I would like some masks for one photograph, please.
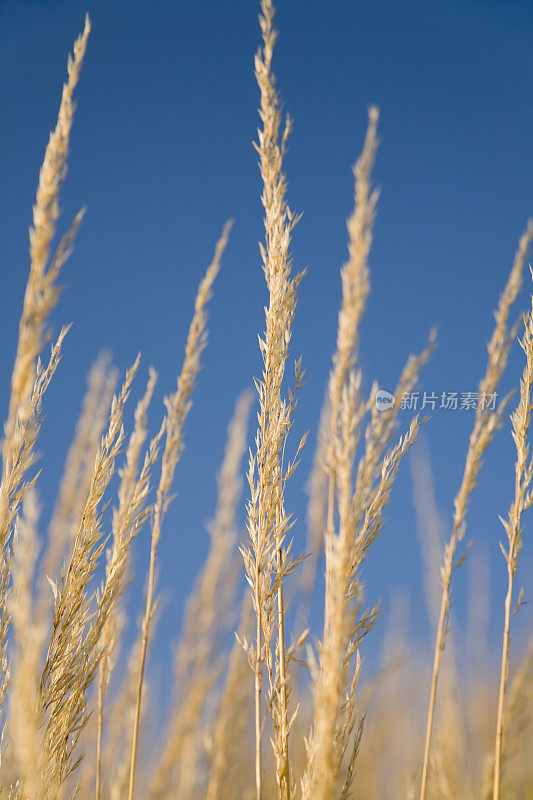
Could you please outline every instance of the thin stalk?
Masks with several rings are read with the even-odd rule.
[[[101,796],[101,749],[102,739],[103,717],[104,690],[105,674],[105,655],[100,664],[98,687],[97,714],[97,730],[96,763],[96,781],[95,796],[96,800],[100,800]]]
[[[444,649],[450,605],[450,589],[453,570],[463,559],[454,564],[457,547],[464,537],[466,514],[471,495],[478,481],[483,455],[501,427],[503,415],[510,396],[506,396],[495,410],[482,401],[477,404],[474,426],[470,437],[462,482],[454,503],[454,518],[451,536],[445,547],[442,569],[442,584],[441,607],[435,641],[433,665],[420,789],[419,800],[426,800],[432,737],[440,666]],[[533,221],[529,221],[525,231],[520,239],[511,270],[495,314],[496,323],[488,348],[488,360],[485,374],[479,385],[479,396],[486,399],[496,394],[502,374],[506,366],[510,347],[516,333],[515,328],[509,328],[508,321],[511,308],[522,286],[522,274],[530,243],[533,237]]]
[[[532,408],[531,391],[533,380],[533,298],[532,307],[525,324],[525,332],[520,344],[526,356],[526,364],[520,384],[520,401],[516,410],[511,417],[513,438],[516,446],[515,481],[514,498],[512,502],[507,520],[502,520],[507,536],[508,548],[500,544],[501,549],[507,564],[508,581],[505,606],[497,719],[494,751],[493,800],[500,799],[505,705],[507,685],[510,637],[510,621],[513,613],[511,609],[513,597],[514,582],[518,566],[522,542],[522,513],[531,507],[533,499],[530,487],[533,475],[533,462],[529,456],[528,438]],[[515,611],[519,608],[522,600],[520,595]]]
[[[332,467],[329,474],[328,493],[326,528],[326,534],[329,541],[332,541],[334,534],[335,493],[336,477],[335,469]],[[329,619],[329,593],[325,592],[325,607],[324,618]]]
[[[494,756],[493,795],[493,800],[499,800],[500,796],[502,750],[504,723],[504,711],[508,672],[509,641],[510,635],[510,623],[514,578],[512,567],[509,562],[508,567],[508,585],[505,602],[505,618],[502,647],[500,679],[498,701],[497,721]]]
[[[166,441],[162,459],[161,473],[154,505],[147,593],[142,628],[141,647],[131,752],[128,800],[133,798],[143,684],[150,623],[154,609],[155,568],[157,547],[161,534],[163,517],[171,501],[170,494],[176,468],[184,448],[184,427],[191,404],[191,398],[200,368],[200,360],[207,341],[206,333],[208,314],[208,305],[212,295],[213,283],[220,269],[220,262],[226,246],[231,228],[231,222],[227,222],[217,243],[213,259],[200,283],[196,298],[194,314],[189,329],[182,369],[177,381],[177,390],[170,396],[165,398],[167,414],[164,424],[166,428]]]
[[[140,661],[136,697],[136,702],[133,731],[129,781],[128,800],[133,800],[134,783],[138,743],[139,730],[143,683],[148,640],[149,625],[153,610],[153,600],[156,556],[156,540],[153,536],[152,538],[147,595],[144,616],[142,626],[142,631]],[[155,512],[157,516],[157,521],[154,521],[154,528],[159,530],[160,521],[159,506],[156,506]]]
[[[278,536],[277,549],[277,565],[279,577],[279,584],[277,592],[278,614],[278,652],[280,691],[281,735],[282,739],[283,771],[281,778],[281,799],[289,800],[290,796],[289,737],[286,663],[284,609],[282,572],[283,566],[282,541]]]
[[[428,710],[424,750],[424,756],[421,781],[420,798],[424,800],[426,796],[429,766],[429,759],[431,748],[433,724],[435,709],[438,680],[442,655],[444,650],[446,626],[449,609],[449,594],[452,566],[452,560],[457,544],[457,536],[455,528],[450,541],[449,557],[446,558],[439,618],[437,630]]]
[[[256,656],[254,673],[255,687],[255,767],[256,789],[256,800],[261,800],[262,796],[262,763],[261,740],[262,731],[261,718],[261,671],[262,667],[261,644],[261,615],[257,612],[256,619]],[[259,585],[259,570],[257,565],[256,585]]]

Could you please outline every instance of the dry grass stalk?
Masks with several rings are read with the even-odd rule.
[[[370,287],[368,261],[378,193],[371,188],[371,171],[376,153],[378,111],[372,107],[369,112],[369,123],[362,154],[355,167],[355,208],[348,222],[349,244],[349,259],[342,271],[342,299],[338,323],[337,346],[331,371],[322,445],[318,451],[328,476],[328,489],[326,523],[326,588],[324,634],[320,654],[320,667],[315,688],[315,704],[312,740],[308,745],[308,763],[302,785],[303,797],[329,796],[339,790],[339,776],[348,741],[354,730],[354,697],[358,668],[357,666],[346,706],[342,700],[347,684],[351,657],[356,654],[360,640],[372,624],[374,613],[362,614],[358,635],[346,626],[346,617],[360,590],[356,585],[355,545],[350,538],[361,523],[365,510],[371,507],[381,460],[395,430],[400,402],[387,413],[379,413],[375,401],[376,386],[367,402],[360,398],[361,373],[354,371],[358,346],[358,330]],[[413,387],[433,348],[433,337],[422,355],[410,357],[402,373],[396,393],[398,398]],[[365,434],[365,448],[358,466],[354,491],[353,472],[363,419],[371,408],[372,412]],[[339,535],[335,536],[335,508],[338,503]],[[352,771],[357,745],[357,733],[348,772]],[[314,516],[321,516],[319,507]]]
[[[341,426],[337,448],[339,511],[339,533],[326,536],[326,607],[323,636],[319,646],[320,656],[319,668],[314,669],[315,686],[313,728],[307,746],[307,763],[302,782],[302,800],[329,800],[346,797],[351,784],[362,728],[356,729],[355,694],[360,668],[359,648],[362,640],[375,621],[376,608],[361,612],[363,599],[359,571],[368,549],[378,536],[383,526],[383,514],[402,458],[419,436],[420,423],[416,417],[412,422],[409,431],[383,460],[381,475],[369,505],[363,510],[353,502],[355,497],[352,481],[352,469],[354,454],[354,433],[359,427],[360,405],[356,378],[352,379],[342,394]],[[350,669],[353,657],[357,663],[350,679]],[[347,763],[342,776],[342,767],[346,756]]]
[[[39,359],[49,334],[46,327],[48,318],[56,304],[59,294],[57,279],[61,268],[70,254],[75,234],[83,213],[78,214],[69,231],[61,241],[54,256],[50,259],[51,244],[55,234],[59,211],[59,191],[66,172],[66,162],[74,109],[73,93],[78,81],[90,29],[90,18],[86,17],[84,30],[74,45],[74,57],[68,59],[68,80],[64,86],[56,127],[50,136],[40,173],[36,199],[33,211],[33,227],[30,231],[30,269],[19,327],[19,335],[11,382],[8,416],[5,424],[2,445],[2,472],[0,486],[0,664],[3,675],[0,679],[0,706],[7,686],[6,638],[9,621],[7,610],[11,560],[10,539],[13,524],[25,492],[24,477],[35,461],[34,446],[39,431],[42,397],[57,365],[61,343],[66,330],[62,331],[58,340],[56,355],[52,357],[48,370],[41,371]]]
[[[26,800],[39,800],[43,795],[40,766],[41,760],[41,738],[39,730],[37,677],[39,673],[40,657],[47,631],[46,625],[37,616],[33,601],[33,587],[39,548],[37,533],[39,511],[35,489],[29,489],[24,497],[22,518],[18,520],[15,530],[15,555],[13,569],[13,594],[10,606],[13,624],[14,650],[12,662],[12,677],[10,698],[9,735],[17,774],[20,778],[22,791]]]
[[[112,548],[107,551],[107,579],[120,559],[124,559],[121,565],[122,575],[119,579],[123,586],[128,574],[129,543],[147,517],[138,515],[146,496],[145,483],[148,477],[148,471],[144,468],[139,476],[139,461],[148,433],[147,413],[153,394],[157,378],[156,371],[150,368],[148,382],[144,395],[136,406],[134,429],[129,440],[124,467],[119,471],[120,481],[118,492],[118,507],[114,510],[112,524]],[[119,604],[119,597],[115,596],[102,631],[102,647],[103,651],[99,671],[97,707],[97,718],[96,799],[100,800],[101,792],[101,752],[104,702],[116,656],[115,649],[122,630],[124,614]],[[151,443],[149,465],[153,463],[158,454],[159,442],[163,432],[163,427]]]
[[[59,272],[69,254],[77,225],[82,217],[77,217],[70,231],[61,242],[54,258],[50,261],[51,245],[56,232],[56,226],[59,216],[59,191],[66,174],[69,143],[74,111],[73,93],[77,85],[90,31],[90,22],[87,15],[83,32],[74,43],[74,56],[68,58],[68,79],[63,89],[57,124],[49,139],[40,173],[36,199],[33,211],[33,227],[30,231],[30,270],[19,329],[19,337],[12,379],[10,403],[6,430],[5,453],[10,453],[9,444],[17,423],[17,418],[30,398],[35,378],[35,364],[47,337],[46,322],[58,299],[59,289],[56,284]],[[10,459],[6,457],[7,465]]]
[[[354,209],[347,223],[349,260],[341,269],[342,299],[338,318],[337,345],[329,381],[329,396],[332,436],[335,437],[338,430],[342,393],[356,362],[359,336],[358,331],[370,289],[368,258],[372,242],[372,232],[379,192],[371,187],[371,174],[378,144],[377,131],[379,113],[377,108],[371,107],[369,111],[369,122],[362,152],[354,168],[355,184],[355,200]]]
[[[466,752],[466,735],[459,693],[461,685],[457,672],[454,643],[450,635],[447,650],[447,664],[443,664],[441,683],[441,711],[435,735],[434,758],[434,768],[429,778],[429,795],[444,800],[460,800],[469,797],[468,774],[463,756]],[[427,448],[418,447],[413,453],[411,458],[414,498],[425,577],[425,592],[429,618],[432,626],[437,626],[440,604],[439,565],[443,539],[443,524],[436,506],[432,469]],[[473,753],[469,757],[473,762]]]
[[[522,544],[522,514],[530,508],[533,501],[533,492],[530,487],[533,476],[533,460],[529,455],[529,444],[528,440],[532,406],[531,388],[533,381],[533,298],[532,308],[525,322],[525,332],[520,343],[526,358],[526,363],[520,383],[520,400],[517,408],[511,416],[512,432],[517,454],[515,466],[515,488],[514,497],[506,520],[501,520],[507,535],[507,546],[500,545],[502,552],[507,564],[508,582],[505,601],[504,624],[501,661],[494,757],[493,800],[499,800],[501,788],[501,772],[504,730],[505,724],[505,707],[507,690],[511,616],[517,612],[522,602],[523,592],[520,593],[516,607],[512,608],[514,592],[514,585]]]
[[[269,297],[264,338],[259,340],[263,362],[263,376],[256,382],[259,398],[258,427],[255,442],[255,453],[250,455],[248,478],[251,493],[247,509],[247,526],[251,544],[241,547],[256,618],[255,644],[244,643],[254,675],[256,757],[256,800],[262,797],[262,720],[261,697],[263,668],[268,670],[270,693],[269,703],[274,725],[273,749],[275,754],[278,798],[289,800],[291,793],[289,746],[290,721],[288,710],[287,654],[285,640],[285,610],[283,596],[284,579],[297,567],[300,559],[293,559],[285,540],[291,524],[284,505],[285,485],[296,467],[298,454],[304,442],[302,438],[292,463],[284,464],[284,448],[292,424],[297,392],[302,382],[300,363],[296,363],[296,387],[286,400],[283,396],[283,383],[301,274],[291,277],[292,265],[289,250],[292,231],[297,221],[286,203],[287,182],[281,168],[291,125],[288,119],[282,134],[280,103],[272,70],[272,59],[276,36],[273,26],[274,9],[271,0],[262,0],[260,21],[263,45],[255,57],[255,72],[260,92],[260,117],[262,122],[257,144],[263,188],[262,199],[265,215],[265,245],[260,248]],[[272,661],[273,630],[277,630],[274,665]]]
[[[505,724],[505,735],[502,739],[500,774],[501,784],[500,792],[503,797],[520,796],[521,783],[527,782],[531,775],[531,768],[524,770],[526,760],[525,755],[533,733],[531,729],[533,705],[533,640],[531,640],[512,676],[508,681],[508,688],[506,695],[504,720]],[[493,713],[490,713],[490,742],[485,752],[485,767],[481,783],[482,787],[480,795],[486,800],[492,800],[494,775],[494,746],[495,742]],[[523,768],[512,771],[513,762]],[[522,793],[527,796],[525,789]],[[489,746],[492,752],[488,753]],[[497,706],[495,710],[497,716]]]
[[[68,452],[57,497],[49,527],[47,546],[43,567],[44,573],[56,581],[61,564],[77,533],[89,491],[98,447],[107,419],[112,397],[116,387],[117,375],[116,370],[111,370],[107,356],[100,356],[90,371],[87,388],[73,440]],[[47,614],[50,600],[49,584],[46,580],[46,593],[42,600]]]
[[[47,756],[44,771],[47,796],[54,797],[59,793],[64,782],[80,762],[75,755],[80,734],[87,720],[87,693],[97,671],[102,654],[100,642],[104,626],[114,600],[122,589],[121,580],[128,541],[120,552],[116,553],[94,607],[95,594],[88,589],[105,546],[102,529],[102,505],[107,487],[115,471],[115,463],[124,441],[123,417],[125,404],[139,363],[139,358],[128,371],[119,395],[113,398],[108,427],[99,447],[89,494],[69,561],[63,569],[59,586],[50,581],[55,598],[52,633],[45,664],[41,676],[39,701],[44,724],[43,733],[43,749]],[[131,505],[135,508],[132,528],[136,532],[146,517],[146,512],[142,510],[149,484],[149,472],[157,453],[156,447],[145,459],[144,475],[140,478]]]
[[[308,536],[307,553],[319,554],[323,546],[325,525],[331,530],[333,525],[335,485],[335,466],[332,449],[332,438],[338,429],[341,398],[343,389],[356,362],[359,336],[359,328],[370,289],[368,258],[372,242],[372,231],[379,192],[371,186],[371,173],[378,144],[377,133],[379,110],[373,107],[369,109],[369,121],[362,153],[354,167],[355,187],[355,198],[354,209],[347,222],[349,259],[341,271],[342,299],[338,317],[337,346],[330,375],[327,399],[322,409],[317,446],[309,489],[310,500],[308,511]],[[309,592],[314,582],[317,558],[307,558],[302,572],[303,590]]]
[[[371,186],[371,173],[378,144],[377,129],[379,113],[373,106],[369,111],[369,121],[362,153],[354,167],[355,185],[355,197],[354,210],[347,222],[349,259],[341,271],[342,299],[338,317],[337,342],[329,382],[328,400],[329,408],[329,429],[327,433],[326,464],[328,475],[328,491],[326,529],[328,536],[333,536],[334,530],[335,498],[337,475],[335,444],[339,436],[342,396],[356,363],[359,337],[359,328],[370,289],[368,258],[372,242],[372,232],[379,192]]]
[[[195,303],[195,309],[186,344],[184,363],[178,379],[176,392],[165,399],[167,413],[165,429],[166,439],[162,459],[161,473],[152,517],[151,548],[147,591],[141,643],[136,710],[133,730],[128,800],[132,800],[133,796],[143,682],[150,623],[153,612],[154,600],[156,556],[164,515],[171,501],[171,491],[175,470],[183,452],[184,444],[184,425],[191,406],[191,397],[200,368],[200,359],[207,340],[206,330],[208,314],[208,304],[212,294],[212,287],[220,268],[220,262],[228,240],[231,224],[227,222],[216,246],[214,256],[199,287]]]
[[[129,790],[131,759],[131,733],[134,724],[137,702],[138,680],[138,669],[140,658],[142,639],[142,615],[138,621],[135,639],[128,652],[124,674],[115,694],[110,698],[103,754],[104,767],[103,772],[107,780],[107,791],[103,794],[111,800],[124,800]],[[146,709],[149,705],[150,691],[150,682],[145,674],[143,685],[143,700],[140,723],[141,729],[146,717]],[[153,639],[158,620],[158,606],[154,603],[154,612],[150,623],[151,641]]]
[[[379,477],[384,453],[390,445],[398,426],[398,419],[401,403],[401,398],[412,391],[417,384],[421,371],[428,362],[436,346],[436,332],[434,328],[430,333],[428,344],[419,354],[410,354],[401,373],[394,393],[395,401],[393,407],[384,412],[379,411],[375,399],[376,386],[374,386],[367,406],[370,410],[371,416],[365,430],[365,439],[364,450],[357,467],[355,483],[355,492],[353,504],[361,508],[366,508],[373,493],[376,478]]]
[[[488,361],[486,371],[479,385],[479,395],[483,400],[477,405],[474,426],[470,438],[461,486],[454,502],[454,515],[451,535],[445,547],[441,575],[442,592],[439,618],[436,635],[420,790],[420,800],[426,800],[429,764],[438,680],[442,655],[444,651],[450,603],[450,590],[453,571],[460,563],[455,561],[457,547],[464,537],[466,514],[471,494],[477,483],[484,454],[502,423],[503,414],[509,398],[505,398],[494,411],[487,400],[495,393],[506,365],[511,344],[514,337],[514,329],[509,330],[508,321],[511,308],[522,286],[524,264],[533,234],[533,221],[530,221],[520,240],[511,271],[495,315],[496,325],[488,346]]]
[[[69,328],[63,328],[56,343],[52,346],[49,364],[44,368],[39,358],[36,365],[36,376],[31,395],[27,404],[28,415],[23,418],[19,417],[13,439],[16,456],[13,461],[5,485],[5,497],[9,498],[8,517],[7,523],[10,528],[15,519],[26,492],[36,484],[37,475],[28,483],[24,483],[24,476],[35,460],[35,446],[41,422],[43,397],[60,361],[62,342]],[[13,559],[13,548],[7,540],[0,556],[0,706],[3,701],[9,682],[9,670],[7,656],[7,636],[10,622],[11,570]]]
[[[204,744],[208,736],[209,704],[215,684],[220,678],[222,667],[218,653],[224,634],[234,623],[233,610],[236,586],[235,556],[238,533],[236,514],[242,490],[241,465],[245,448],[249,414],[252,396],[246,392],[237,402],[234,415],[229,427],[225,454],[218,478],[218,495],[215,516],[208,526],[210,543],[208,555],[188,601],[183,630],[175,661],[175,685],[176,703],[161,755],[154,769],[150,795],[153,800],[166,800],[178,795],[183,800],[194,800],[201,788],[198,784],[200,768],[206,756]]]

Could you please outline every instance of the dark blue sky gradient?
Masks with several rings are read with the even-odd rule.
[[[68,178],[62,197],[64,229],[81,204],[89,206],[73,256],[63,273],[67,288],[54,315],[54,326],[73,320],[60,369],[49,391],[40,448],[44,470],[40,483],[46,521],[83,395],[86,373],[100,349],[109,348],[122,371],[142,349],[144,367],[134,396],[141,391],[148,364],[156,366],[161,378],[151,414],[154,428],[160,416],[162,396],[174,387],[198,283],[225,219],[235,217],[235,225],[212,302],[210,340],[187,428],[186,451],[177,473],[177,498],[167,517],[160,549],[160,585],[166,601],[153,658],[163,664],[178,633],[184,601],[207,548],[206,526],[215,502],[215,477],[234,400],[261,370],[256,333],[262,329],[266,297],[257,244],[262,236],[259,175],[252,143],[258,122],[253,56],[259,41],[256,4],[250,0],[228,3],[136,0],[103,2],[0,0],[0,162],[4,202],[0,216],[1,279],[1,407],[5,410],[28,261],[28,230],[40,163],[50,130],[55,122],[68,52],[88,10],[94,23],[79,89]],[[291,207],[304,214],[293,238],[294,265],[309,268],[301,288],[292,354],[302,355],[307,377],[296,419],[296,432],[313,431],[297,477],[288,491],[288,505],[300,520],[294,534],[303,548],[306,480],[334,341],[340,292],[339,269],[346,256],[345,220],[352,207],[352,165],[361,148],[369,103],[381,107],[380,146],[374,177],[382,189],[371,257],[372,292],[362,331],[361,358],[367,381],[392,389],[408,353],[422,348],[432,324],[439,324],[439,346],[420,387],[429,391],[475,391],[484,368],[493,310],[508,273],[519,236],[533,208],[533,6],[531,2],[465,0],[334,2],[280,0],[277,20],[280,36],[275,62],[279,88],[295,126],[286,163]],[[410,593],[412,638],[424,642],[429,633],[409,471],[404,468],[394,490],[387,525],[364,570],[370,600],[381,598],[386,616],[400,584]],[[470,513],[471,558],[487,552],[492,567],[493,642],[500,632],[505,571],[497,544],[503,532],[496,515],[506,513],[513,489],[513,452],[508,423],[490,452]],[[435,472],[438,506],[449,522],[474,413],[437,411],[425,429]],[[456,575],[455,610],[459,627],[465,626],[467,569]],[[532,543],[527,531],[520,579],[527,589],[533,574]],[[137,588],[141,588],[148,552],[147,530],[136,547]],[[523,363],[516,347],[503,387],[516,387]],[[527,606],[516,621],[517,640],[532,625],[532,610]],[[385,627],[385,618],[367,651],[375,653]],[[529,304],[527,285],[520,308]]]

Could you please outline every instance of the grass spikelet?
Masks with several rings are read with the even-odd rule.
[[[533,234],[533,221],[530,221],[520,240],[511,271],[495,314],[496,324],[488,348],[488,360],[485,374],[479,385],[479,394],[482,400],[477,406],[474,426],[470,437],[463,476],[459,491],[454,501],[454,515],[451,535],[445,547],[441,575],[442,592],[439,619],[436,632],[433,665],[420,789],[420,800],[426,800],[429,764],[439,671],[445,644],[450,603],[451,580],[456,562],[456,551],[465,534],[465,519],[470,497],[477,483],[483,456],[501,425],[504,412],[509,398],[505,398],[495,411],[488,400],[497,389],[507,362],[510,347],[515,334],[514,328],[509,329],[508,321],[511,308],[522,286],[524,264]]]
[[[338,317],[337,345],[329,382],[329,401],[331,405],[332,427],[334,430],[340,407],[342,392],[356,361],[358,345],[358,331],[370,289],[368,258],[372,242],[372,233],[379,193],[371,185],[371,174],[378,144],[377,131],[379,112],[377,108],[371,107],[368,113],[369,121],[362,152],[354,168],[355,184],[355,202],[353,211],[347,222],[349,259],[341,270],[342,292],[342,299]]]
[[[130,551],[130,544],[149,515],[145,503],[149,488],[149,471],[157,459],[160,439],[163,433],[163,425],[158,434],[152,441],[140,474],[138,466],[143,446],[148,434],[147,413],[153,394],[157,378],[155,371],[151,368],[148,382],[144,395],[136,406],[134,429],[129,439],[124,466],[119,472],[121,478],[118,493],[118,507],[114,510],[112,524],[112,548],[108,549],[107,572],[106,578],[108,585],[114,572],[116,582],[123,587],[128,574],[128,558]],[[114,663],[116,645],[123,625],[123,614],[119,604],[118,592],[112,594],[112,603],[103,627],[102,638],[103,655],[100,662],[98,686],[97,719],[96,799],[100,800],[101,792],[101,754],[103,715],[103,706]]]
[[[0,616],[0,662],[4,673],[0,679],[0,706],[7,686],[7,665],[5,655],[5,642],[9,620],[6,603],[10,576],[11,555],[9,542],[13,524],[26,488],[24,481],[27,472],[34,462],[34,448],[39,429],[42,398],[57,365],[62,341],[67,329],[63,329],[54,348],[48,369],[43,372],[39,360],[48,336],[46,326],[48,318],[58,299],[59,291],[56,282],[60,269],[70,254],[74,237],[82,216],[78,214],[69,231],[60,243],[54,257],[50,261],[50,250],[59,214],[58,200],[60,187],[66,171],[66,161],[74,108],[72,97],[77,84],[90,30],[90,18],[86,17],[84,30],[74,45],[74,57],[68,59],[68,80],[64,86],[57,124],[50,137],[40,174],[36,200],[33,211],[33,227],[30,231],[30,268],[19,326],[18,342],[12,375],[8,414],[1,448],[2,468],[0,487]]]
[[[263,186],[262,201],[264,209],[265,244],[261,246],[263,269],[269,294],[264,337],[260,341],[264,375],[256,383],[259,399],[258,425],[254,454],[250,456],[248,475],[250,494],[247,511],[247,526],[251,544],[242,548],[247,579],[250,586],[256,620],[255,642],[246,649],[254,673],[256,754],[255,763],[257,800],[262,797],[261,700],[263,669],[267,669],[269,679],[270,705],[274,726],[273,745],[276,763],[278,800],[290,800],[291,782],[289,755],[289,730],[287,659],[285,640],[285,610],[283,596],[284,579],[297,567],[298,559],[293,559],[285,541],[291,523],[284,506],[285,484],[293,472],[304,438],[300,441],[294,461],[285,466],[283,462],[284,447],[292,424],[297,392],[303,382],[300,364],[296,365],[296,387],[287,400],[281,395],[301,273],[292,278],[289,250],[292,231],[297,221],[286,203],[286,179],[281,167],[291,125],[288,119],[282,134],[280,104],[272,71],[272,59],[276,36],[273,26],[274,9],[270,0],[262,0],[260,21],[263,43],[255,59],[255,73],[260,92],[260,116],[263,126],[258,132],[257,149]],[[272,644],[276,629],[275,660],[272,664]]]
[[[208,304],[212,294],[212,287],[220,268],[221,259],[227,244],[231,226],[229,221],[224,227],[220,238],[216,246],[214,256],[199,287],[195,303],[195,310],[189,330],[185,351],[185,357],[175,393],[165,399],[167,413],[165,427],[166,440],[162,458],[161,473],[153,511],[151,535],[151,548],[146,601],[143,623],[138,680],[137,700],[133,732],[128,800],[133,798],[137,749],[142,696],[142,689],[150,623],[153,612],[155,583],[155,569],[157,548],[161,534],[163,518],[171,500],[170,494],[176,467],[183,451],[184,443],[184,425],[191,406],[191,397],[200,368],[201,355],[206,346],[208,309]]]
[[[347,796],[352,780],[362,727],[356,728],[355,695],[360,669],[359,648],[363,638],[374,624],[377,609],[362,610],[363,600],[359,572],[366,553],[381,531],[384,520],[383,515],[402,458],[417,439],[421,423],[415,418],[406,434],[383,460],[380,477],[370,502],[363,514],[355,504],[351,479],[351,465],[353,461],[353,432],[358,426],[356,397],[358,388],[355,376],[343,392],[338,452],[339,533],[326,536],[326,605],[323,636],[319,646],[319,664],[314,670],[314,704],[313,727],[307,746],[307,765],[302,781],[302,799],[307,800],[329,800]],[[355,657],[355,668],[350,676],[350,667]],[[345,757],[347,762],[343,772]]]
[[[517,408],[511,416],[513,438],[516,448],[515,479],[515,488],[514,497],[506,520],[501,520],[507,536],[507,545],[499,545],[507,565],[508,581],[505,602],[497,717],[494,756],[493,800],[499,800],[501,787],[501,772],[504,730],[505,726],[505,706],[507,690],[511,616],[519,610],[522,601],[522,592],[513,611],[514,584],[522,546],[522,514],[530,508],[533,501],[533,493],[530,489],[533,473],[533,462],[529,454],[529,434],[532,406],[531,389],[533,381],[533,298],[532,308],[525,322],[525,331],[520,343],[526,358],[526,363],[520,383],[520,400]]]
[[[91,611],[93,597],[88,588],[105,546],[102,540],[102,515],[101,506],[105,492],[114,473],[116,459],[124,441],[123,416],[124,408],[139,362],[139,358],[127,372],[120,393],[113,398],[108,427],[98,451],[89,494],[69,561],[63,568],[60,585],[53,588],[55,599],[52,633],[45,664],[41,675],[39,700],[44,722],[43,745],[49,759],[45,767],[47,797],[55,797],[66,779],[78,763],[75,753],[81,730],[87,719],[87,692],[94,678],[101,655],[98,644],[106,616],[105,602],[108,598],[105,592],[98,603],[96,614]]]
[[[36,199],[33,211],[33,227],[30,232],[30,270],[19,329],[19,338],[12,378],[12,386],[6,434],[6,445],[16,424],[16,419],[31,393],[35,377],[35,362],[42,350],[46,337],[46,321],[55,305],[60,294],[56,283],[59,272],[69,254],[77,227],[82,215],[77,216],[70,230],[60,244],[55,257],[50,262],[50,253],[59,215],[59,192],[66,173],[69,141],[74,112],[73,94],[78,82],[91,25],[87,15],[84,30],[74,44],[74,55],[68,59],[68,81],[64,84],[57,124],[49,139],[40,173]]]
[[[69,328],[63,328],[57,341],[52,347],[48,365],[44,367],[39,358],[36,367],[36,376],[31,395],[26,408],[27,414],[19,416],[12,440],[13,447],[11,469],[6,471],[6,478],[2,482],[1,492],[6,501],[6,513],[3,532],[6,537],[0,556],[0,707],[4,699],[9,683],[9,670],[7,654],[7,639],[10,622],[11,569],[13,560],[13,551],[9,538],[9,531],[17,516],[20,505],[28,489],[36,485],[37,475],[30,482],[24,483],[24,477],[35,461],[35,446],[41,423],[43,397],[60,361],[62,342]]]
[[[302,784],[302,797],[334,797],[339,787],[341,766],[355,723],[353,708],[358,670],[357,663],[349,690],[348,681],[351,658],[356,655],[360,641],[371,626],[375,615],[373,611],[362,614],[353,630],[345,622],[360,600],[360,588],[356,579],[363,552],[356,553],[356,533],[373,502],[379,470],[384,468],[383,455],[395,431],[402,393],[412,389],[434,346],[434,335],[422,353],[409,359],[401,375],[396,394],[397,401],[390,411],[379,413],[375,401],[375,386],[368,400],[363,400],[360,393],[361,373],[355,369],[359,337],[358,330],[370,288],[368,261],[378,193],[371,186],[371,172],[377,147],[378,109],[371,108],[363,151],[355,167],[355,208],[348,222],[349,244],[349,260],[342,270],[342,298],[338,321],[337,344],[329,380],[328,401],[323,410],[321,426],[322,437],[317,453],[328,482],[325,520],[326,586],[324,632],[320,648],[320,667],[315,670],[315,685],[313,729],[308,747],[308,761]],[[354,469],[363,420],[370,410],[372,415],[365,432],[365,444],[354,481]],[[357,746],[357,735],[348,771],[352,770]],[[314,488],[320,487],[316,471],[321,467],[317,464],[315,468]],[[338,514],[339,534],[335,533],[336,508]],[[342,698],[347,690],[349,699],[345,706]],[[313,512],[320,520],[320,507]]]
[[[50,523],[44,565],[44,573],[56,582],[61,564],[78,530],[89,491],[98,447],[106,422],[117,379],[116,371],[109,368],[108,359],[104,356],[100,356],[90,371],[86,393],[72,443],[68,452],[57,498]],[[46,581],[46,609],[50,597],[49,586]]]
[[[379,110],[372,106],[369,110],[369,120],[363,150],[353,169],[355,180],[354,194],[355,198],[354,209],[347,222],[349,259],[341,270],[342,298],[338,316],[337,343],[329,379],[327,400],[322,410],[319,434],[310,487],[308,552],[317,554],[323,548],[324,524],[331,530],[333,523],[335,484],[335,465],[333,447],[333,440],[338,429],[342,392],[356,363],[359,337],[359,328],[370,289],[368,258],[372,242],[373,225],[379,193],[371,186],[371,173],[378,144],[377,131]],[[313,582],[317,556],[307,559],[302,572],[302,578],[305,582],[304,589],[310,589]]]

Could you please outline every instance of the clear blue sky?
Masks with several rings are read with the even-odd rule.
[[[0,0],[0,156],[3,202],[0,217],[1,278],[1,406],[4,410],[28,265],[28,229],[40,162],[56,116],[68,52],[88,10],[94,23],[79,89],[68,178],[63,196],[64,226],[83,203],[89,209],[64,277],[67,289],[54,316],[54,326],[73,320],[61,367],[49,391],[40,450],[45,471],[40,482],[46,520],[82,398],[85,373],[101,348],[109,348],[121,370],[142,350],[144,367],[152,363],[161,374],[152,422],[157,423],[162,395],[174,387],[197,285],[225,219],[235,217],[235,225],[212,305],[210,341],[187,429],[187,448],[177,475],[177,498],[167,518],[161,546],[160,584],[167,599],[154,656],[162,660],[178,634],[183,603],[207,548],[204,524],[214,509],[216,471],[235,398],[260,371],[257,332],[262,329],[265,292],[257,244],[262,235],[259,176],[252,142],[258,122],[253,58],[259,39],[255,1],[209,2]],[[424,375],[422,391],[474,391],[485,364],[485,345],[492,328],[492,313],[510,267],[518,238],[533,207],[533,4],[525,0],[382,0],[367,2],[280,0],[277,20],[280,36],[275,62],[280,92],[296,124],[286,164],[291,207],[305,214],[294,235],[294,264],[309,269],[301,290],[293,344],[293,355],[302,355],[307,377],[296,420],[297,431],[315,430],[332,353],[340,292],[339,269],[346,256],[345,220],[353,205],[351,166],[360,151],[369,103],[381,108],[380,145],[375,175],[382,190],[371,258],[372,292],[362,331],[361,362],[369,379],[391,389],[409,352],[421,349],[432,324],[438,324],[440,347]],[[406,468],[396,486],[387,525],[364,570],[370,599],[382,598],[386,614],[398,585],[404,583],[412,602],[412,635],[423,642],[428,632],[409,472]],[[513,488],[513,452],[507,424],[491,451],[468,519],[474,550],[491,555],[495,635],[500,631],[504,565],[496,545],[503,532],[496,515],[506,513]],[[447,522],[463,465],[472,412],[436,412],[425,432],[437,478],[437,502]],[[289,506],[300,519],[295,536],[303,544],[304,487],[314,447],[312,436],[289,496]],[[457,576],[455,611],[463,626],[467,569]],[[521,581],[531,586],[533,541],[527,531]],[[504,386],[516,386],[522,365],[517,347]],[[147,561],[147,533],[135,553],[137,574],[143,576]],[[516,629],[531,628],[533,611],[526,606]],[[520,306],[528,305],[528,286]]]

